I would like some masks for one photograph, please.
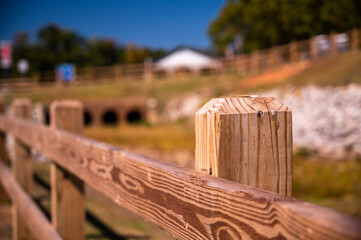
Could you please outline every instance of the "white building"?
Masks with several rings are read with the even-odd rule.
[[[187,47],[179,47],[174,50],[164,57],[155,63],[156,70],[162,70],[168,72],[173,72],[181,70],[186,70],[194,72],[202,71],[207,70],[214,70],[220,68],[221,63],[217,60],[200,51]]]

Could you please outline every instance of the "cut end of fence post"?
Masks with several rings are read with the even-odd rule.
[[[249,95],[251,96],[238,96],[230,98],[215,98],[206,103],[196,114],[196,170],[229,180],[275,192],[287,196],[292,196],[292,113],[290,109],[281,103],[275,97],[260,97]]]

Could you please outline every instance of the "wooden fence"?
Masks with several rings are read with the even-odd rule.
[[[204,69],[200,71],[192,72],[189,70],[182,68],[175,72],[166,72],[165,70],[159,69],[153,63],[129,64],[77,69],[75,84],[97,84],[130,80],[146,80],[159,79],[167,77],[174,77],[187,75],[218,74],[224,74],[237,72],[242,73],[253,71],[257,71],[282,65],[282,64],[291,63],[308,60],[316,60],[328,56],[335,56],[341,53],[350,51],[355,52],[359,50],[361,43],[360,30],[354,29],[346,32],[342,36],[335,34],[325,35],[321,38],[314,37],[308,40],[300,41],[259,51],[255,51],[249,54],[237,55],[230,58],[220,58],[216,60],[219,67]],[[40,72],[31,78],[23,78],[1,79],[0,86],[5,87],[5,86],[16,89],[24,89],[33,88],[41,86],[63,86],[61,82],[56,82],[56,75],[54,71]]]
[[[128,209],[161,227],[176,237],[182,239],[349,239],[361,239],[361,220],[326,208],[297,200],[292,197],[292,132],[291,111],[273,98],[249,97],[245,96],[226,99],[213,99],[196,113],[196,167],[198,171],[184,168],[144,156],[81,136],[83,126],[82,113],[82,104],[77,101],[54,101],[51,106],[51,127],[30,121],[31,102],[26,99],[15,99],[11,107],[11,114],[0,114],[0,129],[3,139],[6,133],[14,139],[11,151],[12,166],[10,171],[6,163],[0,161],[0,181],[13,203],[13,229],[14,239],[29,239],[30,234],[39,239],[83,239],[85,235],[84,184],[88,184],[112,200],[120,206]],[[30,149],[51,159],[51,224],[31,199],[32,185],[32,162]],[[0,146],[3,152],[5,146]]]

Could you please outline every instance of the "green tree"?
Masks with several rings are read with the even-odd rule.
[[[353,27],[361,27],[361,0],[274,0],[270,1],[256,0],[228,0],[216,19],[210,24],[208,31],[209,35],[218,54],[222,54],[227,45],[234,42],[237,36],[243,36],[244,51],[247,52],[257,49],[267,48],[276,45],[284,44],[294,40],[302,40],[318,34],[349,30]]]
[[[134,44],[130,44],[126,46],[118,45],[114,39],[98,39],[100,38],[86,39],[74,31],[61,28],[61,27],[54,24],[50,24],[41,28],[37,33],[37,38],[35,42],[30,44],[28,40],[28,34],[25,32],[20,32],[14,35],[12,43],[13,47],[13,60],[14,64],[12,70],[14,76],[16,73],[16,63],[19,59],[24,58],[28,59],[30,64],[30,72],[39,72],[53,71],[59,63],[68,62],[75,64],[78,69],[84,67],[101,66],[128,63],[142,63],[146,57],[150,56],[154,59],[158,59],[166,54],[163,49],[153,50],[147,47],[139,47]]]
[[[34,52],[33,60],[37,63],[37,69],[42,71],[45,70],[53,70],[57,64],[64,62],[71,62],[80,67],[85,65],[85,51],[87,48],[87,44],[84,38],[78,35],[74,32],[70,30],[65,30],[53,24],[51,24],[41,28],[38,32],[38,41],[32,48]]]
[[[91,66],[98,66],[113,65],[117,62],[118,58],[116,42],[114,40],[108,39],[92,39],[88,44],[88,51],[86,55],[87,57],[88,65]]]
[[[150,55],[150,50],[146,47],[139,47],[134,44],[134,43],[130,43],[132,44],[127,45],[125,49],[124,56],[124,62],[127,63],[143,63],[145,58]]]
[[[13,37],[12,46],[13,53],[12,57],[13,65],[12,72],[13,76],[17,76],[18,74],[16,65],[19,59],[29,59],[31,55],[31,47],[28,41],[28,33],[24,32],[19,32]],[[32,65],[29,66],[32,67]]]

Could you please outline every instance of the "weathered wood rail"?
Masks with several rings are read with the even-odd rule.
[[[128,209],[163,228],[178,238],[185,239],[325,239],[361,239],[361,220],[330,209],[297,200],[293,198],[212,176],[147,157],[72,133],[46,126],[13,116],[0,115],[0,131],[13,136],[19,143],[44,155],[65,171],[71,173],[85,183],[91,186],[111,199],[120,206]],[[58,239],[57,234],[49,228],[49,223],[44,223],[44,217],[38,214],[28,195],[18,186],[5,165],[0,163],[1,181],[11,198],[17,205],[23,219],[38,239]],[[62,117],[66,118],[71,115],[65,113]],[[35,231],[44,232],[36,235]]]
[[[17,182],[13,176],[8,168],[5,164],[0,161],[0,181],[13,201],[19,209],[20,214],[23,219],[25,219],[28,228],[32,235],[38,239],[51,239],[58,240],[62,239],[58,234],[52,227],[44,215],[31,198],[23,189]],[[29,238],[29,236],[25,236],[25,238]]]

